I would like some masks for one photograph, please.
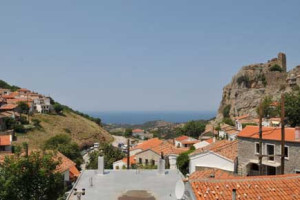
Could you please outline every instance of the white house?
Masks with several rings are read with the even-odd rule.
[[[196,143],[200,142],[199,141],[193,138],[183,135],[181,136],[180,136],[174,139],[175,143],[175,146],[179,148],[184,147],[189,147]]]
[[[34,99],[34,107],[37,112],[42,113],[50,112],[52,108],[52,106],[50,102],[50,98],[46,97],[41,97],[43,98],[38,98]]]
[[[199,149],[207,146],[214,142],[215,142],[215,138],[209,138],[211,139],[204,140],[194,144],[193,147],[194,145],[195,149]]]
[[[228,171],[235,171],[236,164],[237,150],[237,141],[234,141],[222,140],[211,144],[201,149],[198,149],[191,154],[190,153],[189,172],[190,174],[197,170],[199,170],[209,168],[213,168],[220,169]]]
[[[124,158],[113,163],[113,168],[114,170],[125,169],[127,168],[127,157]],[[131,165],[136,164],[135,155],[131,156],[130,156],[129,160],[130,162],[130,166],[133,166]]]

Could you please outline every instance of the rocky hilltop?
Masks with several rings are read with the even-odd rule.
[[[282,93],[291,91],[299,87],[300,83],[300,65],[291,70],[287,72],[286,55],[283,53],[279,53],[277,57],[270,60],[265,63],[253,64],[245,66],[235,75],[233,77],[231,82],[223,88],[223,93],[222,98],[216,119],[219,121],[223,118],[223,111],[226,106],[229,110],[229,117],[233,118],[234,117],[243,115],[248,114],[251,116],[256,117],[256,109],[262,99],[266,96],[272,96],[274,101],[279,100]]]

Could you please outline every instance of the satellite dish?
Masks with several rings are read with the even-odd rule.
[[[175,195],[178,200],[182,199],[184,195],[185,190],[185,186],[182,180],[178,180],[176,183],[175,191]]]

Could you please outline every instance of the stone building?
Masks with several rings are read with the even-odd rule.
[[[259,151],[259,126],[248,126],[239,133],[238,138],[238,173],[241,175],[250,175],[250,176],[259,174],[259,157],[258,159]],[[263,167],[263,174],[268,175],[273,175],[280,174],[281,166],[281,127],[263,127],[262,132],[262,151],[263,157],[262,161]],[[299,155],[300,149],[300,128],[285,128],[285,168],[284,173],[287,174],[296,173],[300,173],[300,159]]]

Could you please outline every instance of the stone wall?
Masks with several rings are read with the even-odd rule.
[[[247,175],[247,165],[250,161],[251,160],[258,160],[258,156],[255,153],[255,142],[258,142],[258,139],[244,138],[240,138],[239,136],[238,141],[238,173],[241,175]],[[300,142],[286,142],[286,146],[290,147],[289,148],[289,158],[285,160],[285,174],[288,174],[295,173],[295,170],[300,170],[300,158],[299,154],[300,150]],[[263,162],[270,162],[270,164],[281,163],[281,159],[279,155],[281,154],[281,145],[280,141],[275,141],[263,140],[263,155],[267,154],[266,153],[266,144],[274,144],[275,146],[275,158],[274,162],[272,161],[268,161],[266,157],[263,158]],[[278,174],[280,170],[280,166],[277,172]]]

